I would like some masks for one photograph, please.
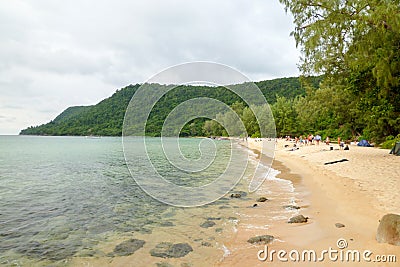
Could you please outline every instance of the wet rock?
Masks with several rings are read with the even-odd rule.
[[[170,258],[178,258],[183,257],[192,251],[193,251],[192,247],[189,244],[185,243],[179,243],[175,244],[168,242],[162,242],[150,251],[151,256],[155,257]]]
[[[51,261],[57,261],[69,258],[73,256],[77,253],[77,248],[79,244],[74,245],[74,244],[67,245],[62,243],[54,243],[52,242],[47,244],[43,244],[39,242],[35,241],[31,241],[26,244],[26,246],[20,247],[17,251],[18,253],[23,254],[28,257],[36,258],[41,259],[45,258]]]
[[[337,228],[341,228],[345,227],[345,225],[341,223],[335,223],[335,225]]]
[[[132,239],[125,241],[118,245],[114,248],[114,254],[118,255],[119,256],[127,256],[132,254],[136,251],[144,246],[145,242],[145,241],[137,239]]]
[[[174,223],[173,223],[169,221],[165,222],[161,222],[160,225],[160,226],[164,227],[168,227],[175,226]]]
[[[204,241],[200,244],[203,246],[208,247],[212,247],[212,244],[209,242]]]
[[[247,193],[243,191],[235,191],[237,192],[233,192],[230,196],[232,198],[237,198],[246,197],[247,195]]]
[[[264,202],[268,200],[266,197],[261,197],[256,200],[258,202]]]
[[[259,205],[255,203],[255,205],[254,203],[252,207],[257,207]]]
[[[221,217],[208,217],[207,220],[221,220]]]
[[[282,207],[286,208],[284,209],[291,210],[297,210],[301,208],[299,206],[291,205],[286,205]]]
[[[256,236],[251,238],[246,242],[248,242],[252,244],[267,244],[273,241],[274,239],[275,238],[271,235],[263,235],[261,236]]]
[[[306,223],[308,221],[308,217],[304,217],[303,215],[298,215],[296,216],[295,216],[289,219],[288,223]]]
[[[207,228],[215,226],[217,224],[213,221],[208,220],[206,221],[201,224],[200,223],[200,227],[205,228]]]
[[[174,266],[166,262],[159,262],[161,263],[156,263],[156,266],[159,267],[172,267]]]
[[[382,217],[382,218],[378,227],[376,236],[376,240],[380,243],[388,243],[393,245],[400,246],[400,215],[394,214],[387,214]]]

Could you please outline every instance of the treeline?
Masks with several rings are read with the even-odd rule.
[[[110,97],[93,106],[77,107],[71,107],[67,109],[49,123],[38,126],[33,126],[21,131],[20,134],[27,135],[56,135],[60,136],[69,135],[75,135],[86,136],[90,135],[107,136],[121,136],[123,123],[125,112],[129,102],[136,91],[141,85],[137,84],[135,85],[130,85],[117,91]],[[230,106],[237,102],[241,102],[241,98],[224,87],[194,86],[177,86],[161,98],[153,108],[146,125],[146,135],[153,136],[160,136],[161,131],[164,121],[168,115],[176,106],[185,101],[190,99],[202,97],[207,97],[216,99]],[[305,95],[305,90],[298,77],[290,77],[258,82],[255,83],[259,88],[269,103],[275,103],[278,96],[283,96],[289,99],[299,96]],[[203,136],[208,134],[203,127],[207,119],[203,118],[198,118],[185,125],[181,132],[181,136]],[[312,85],[317,87],[321,79],[320,77],[313,77],[309,80]],[[240,87],[240,90],[246,90],[250,84],[243,84],[239,85],[233,85]],[[165,85],[159,85],[155,84],[151,86],[165,87]],[[256,132],[252,130],[252,134]]]

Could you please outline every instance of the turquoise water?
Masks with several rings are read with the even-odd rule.
[[[0,264],[10,265],[51,264],[61,264],[71,257],[88,256],[105,256],[95,249],[99,243],[105,242],[110,235],[130,233],[148,234],[165,222],[166,212],[171,213],[171,207],[155,200],[147,195],[140,189],[132,178],[125,163],[121,138],[47,137],[23,136],[0,136]],[[183,153],[199,158],[198,146],[199,139],[185,139]],[[137,153],[137,170],[146,176],[146,169],[140,168],[141,160],[145,160],[142,150],[130,152]],[[199,177],[190,178],[183,176],[176,183],[199,184]],[[220,141],[217,148],[227,155],[229,151],[230,141]],[[201,176],[203,182],[214,177],[212,171],[208,177]],[[213,205],[224,205],[227,200],[221,200]],[[167,172],[170,166],[162,165]]]

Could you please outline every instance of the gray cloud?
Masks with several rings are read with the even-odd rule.
[[[213,61],[234,67],[252,79],[259,80],[298,75],[296,64],[299,56],[293,39],[288,36],[292,28],[291,17],[285,14],[283,8],[278,1],[257,0],[253,1],[217,1],[213,0],[195,1],[174,0],[162,1],[151,0],[147,1],[101,1],[18,0],[10,2],[3,0],[0,4],[0,98],[0,115],[15,118],[14,123],[0,123],[0,133],[17,133],[22,128],[47,122],[68,106],[93,104],[110,95],[118,88],[131,84],[143,82],[159,71],[172,65],[190,61]],[[3,103],[21,107],[18,111],[4,107]]]

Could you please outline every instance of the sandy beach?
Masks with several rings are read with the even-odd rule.
[[[292,151],[293,143],[280,140],[277,145],[273,167],[281,171],[280,178],[292,180],[296,194],[296,204],[301,207],[296,213],[309,217],[308,223],[290,224],[282,220],[277,220],[266,229],[262,229],[263,222],[250,215],[254,226],[251,230],[245,227],[245,220],[239,223],[237,233],[231,247],[242,247],[235,250],[221,262],[219,266],[275,266],[292,265],[293,261],[285,262],[280,261],[276,258],[271,262],[269,258],[265,261],[257,259],[257,252],[266,247],[262,245],[249,245],[246,240],[253,236],[269,234],[274,236],[275,240],[268,245],[268,249],[290,251],[294,249],[299,251],[308,250],[314,250],[318,253],[331,248],[340,251],[337,244],[339,239],[344,239],[348,246],[342,251],[353,250],[358,250],[362,253],[366,250],[371,251],[371,262],[367,262],[362,259],[358,262],[336,260],[330,260],[327,255],[322,262],[296,262],[307,267],[311,265],[335,266],[339,264],[345,264],[351,266],[363,266],[367,264],[374,266],[394,266],[398,263],[388,262],[374,262],[376,255],[395,255],[398,262],[400,258],[400,247],[391,245],[379,243],[375,240],[376,231],[381,217],[388,213],[400,214],[400,196],[398,188],[400,188],[400,158],[389,154],[389,150],[362,147],[350,146],[350,150],[339,150],[339,146],[334,144],[332,151],[326,144],[303,146]],[[263,142],[248,139],[248,148],[260,150]],[[268,208],[268,202],[251,211],[262,215]],[[332,164],[324,164],[343,159],[349,160]],[[341,228],[336,227],[335,223],[340,223],[345,226]]]

